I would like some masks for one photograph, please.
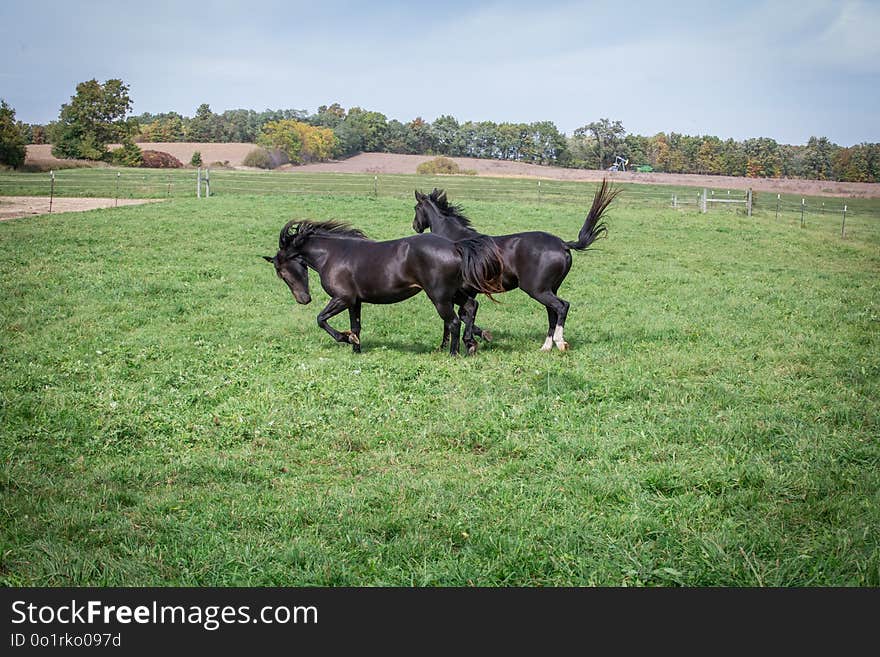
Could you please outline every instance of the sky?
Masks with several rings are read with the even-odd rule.
[[[505,2],[289,1],[229,2],[111,1],[0,0],[0,94],[16,111],[16,119],[35,124],[54,120],[82,80],[119,78],[129,85],[134,114],[175,111],[189,117],[202,102],[218,113],[228,109],[301,109],[312,113],[321,105],[359,106],[405,122],[419,116],[429,121],[447,113],[462,121],[528,122],[550,120],[565,134],[600,118],[620,120],[628,133],[652,135],[662,131],[733,138],[770,137],[781,143],[803,144],[814,134],[844,146],[880,140],[880,0],[802,0],[794,2],[657,2],[509,1]]]

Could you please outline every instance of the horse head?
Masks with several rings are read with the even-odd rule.
[[[430,195],[424,194],[416,190],[415,197],[417,202],[415,208],[415,214],[412,227],[415,232],[421,233],[432,227],[432,218],[440,215],[441,211],[436,202],[441,198],[445,201],[445,192],[440,191],[435,188]]]
[[[296,222],[290,221],[282,228],[279,239],[279,249],[275,256],[261,256],[267,261],[273,264],[277,274],[287,285],[297,302],[304,305],[310,303],[311,299],[309,288],[308,268],[303,257],[297,250],[302,237],[298,231],[290,230]]]

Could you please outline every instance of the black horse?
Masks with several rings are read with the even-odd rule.
[[[376,242],[369,239],[359,230],[341,222],[290,221],[281,230],[277,255],[263,257],[274,265],[278,275],[287,285],[298,303],[307,304],[311,301],[307,267],[318,271],[323,288],[332,298],[317,317],[317,323],[337,341],[351,343],[355,352],[360,352],[361,303],[387,304],[405,300],[425,290],[444,322],[444,345],[447,336],[451,336],[450,355],[458,354],[461,323],[465,323],[464,341],[470,354],[476,351],[472,328],[477,306],[473,296],[478,292],[490,295],[503,291],[500,282],[502,262],[493,241],[481,236],[454,242],[438,235],[418,235],[390,241]],[[347,308],[349,312],[350,330],[339,332],[328,324],[329,319]],[[453,304],[460,304],[462,320],[455,314]]]
[[[622,190],[612,190],[604,178],[593,199],[592,206],[576,241],[568,242],[546,232],[525,232],[492,237],[500,250],[504,266],[502,284],[505,291],[520,288],[534,299],[546,307],[549,326],[547,336],[541,349],[545,351],[551,350],[554,343],[563,352],[570,346],[564,339],[563,331],[570,303],[557,296],[557,291],[570,270],[572,263],[571,250],[584,251],[608,229],[601,220],[604,211]],[[429,229],[434,233],[456,241],[480,235],[464,215],[461,207],[448,202],[445,192],[435,188],[429,196],[417,191],[413,229],[420,234]],[[479,327],[473,329],[479,335]]]

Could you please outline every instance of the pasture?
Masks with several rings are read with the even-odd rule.
[[[800,226],[793,214],[776,220],[767,203],[751,219],[729,211],[703,215],[621,201],[608,212],[609,237],[575,259],[560,295],[572,303],[565,333],[571,352],[539,352],[547,326],[545,310],[517,290],[481,304],[478,322],[496,335],[474,358],[451,358],[437,349],[443,327],[427,297],[363,309],[362,355],[332,341],[314,322],[327,297],[312,274],[312,305],[299,306],[260,255],[275,253],[280,226],[289,218],[345,219],[379,240],[410,234],[414,202],[411,196],[317,195],[230,195],[0,222],[0,449],[0,583],[7,585],[266,585],[444,585],[879,586],[880,570],[880,225],[869,216],[854,216],[842,241],[837,219]],[[488,234],[540,229],[574,240],[588,204],[540,202],[538,198],[471,200],[464,191],[449,193]],[[345,314],[330,323],[348,328]]]

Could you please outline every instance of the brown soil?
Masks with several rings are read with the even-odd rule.
[[[20,217],[42,215],[49,212],[49,197],[0,196],[0,221]],[[52,202],[52,213],[85,211],[100,208],[111,208],[116,206],[117,202],[114,198],[79,198],[55,197]],[[160,199],[118,199],[118,205],[136,205],[149,202],[155,202]]]
[[[613,172],[553,167],[506,161],[456,157],[452,158],[463,169],[475,169],[479,176],[495,177],[539,178],[552,180],[596,182],[605,177],[621,182],[728,189],[752,189],[759,191],[817,196],[865,197],[880,198],[880,183],[854,183],[792,179],[743,178],[739,177],[657,173]],[[294,172],[333,172],[387,174],[415,174],[418,164],[432,158],[431,156],[378,153],[363,153],[344,160],[282,168]],[[141,143],[141,147],[167,152],[188,165],[194,151],[199,150],[205,166],[227,162],[230,167],[242,167],[242,161],[256,145],[246,143]],[[52,158],[50,145],[30,145],[28,149],[26,164],[35,163],[48,164],[65,162]]]
[[[137,144],[143,150],[154,150],[169,153],[185,165],[189,165],[194,151],[200,151],[203,166],[220,166],[227,162],[230,167],[240,166],[247,154],[258,146],[248,143],[145,143]],[[44,168],[54,166],[62,167],[71,163],[71,161],[54,158],[51,153],[51,145],[28,145],[25,166],[32,164],[38,165]],[[109,147],[113,149],[115,145]]]
[[[481,176],[534,178],[569,181],[599,181],[604,177],[617,181],[647,184],[739,189],[819,196],[880,197],[880,183],[854,183],[792,179],[764,179],[687,174],[612,172],[544,166],[515,162],[459,157],[453,157],[462,169],[473,169]],[[417,165],[432,158],[431,156],[376,153],[364,153],[342,161],[311,164],[292,168],[292,171],[313,171],[388,174],[415,174]]]

